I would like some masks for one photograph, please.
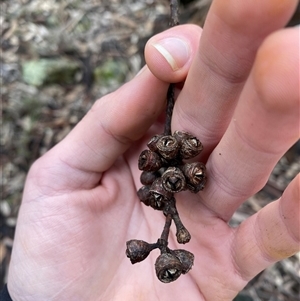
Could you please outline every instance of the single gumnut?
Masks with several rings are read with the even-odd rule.
[[[137,192],[137,194],[139,198],[146,206],[150,206],[153,201],[154,201],[154,197],[153,196],[151,192],[150,194],[150,186],[142,186]]]
[[[206,172],[206,168],[204,164],[199,162],[195,162],[191,163],[186,163],[182,168],[182,170],[186,178],[187,186],[188,189],[193,192],[196,193],[203,189],[205,186],[207,179]]]
[[[186,180],[184,175],[180,169],[176,167],[170,167],[161,175],[162,180],[162,184],[165,190],[175,193],[179,192],[185,189],[186,187]]]
[[[177,155],[179,149],[179,145],[178,141],[172,136],[170,135],[164,135],[166,136],[162,136],[157,140],[156,145],[157,151],[164,159],[169,160],[175,159]]]
[[[156,207],[161,208],[163,208],[165,202],[169,201],[173,196],[173,193],[168,191],[164,189],[162,182],[162,178],[157,178],[153,183],[150,188],[150,192],[153,196],[156,204]]]
[[[158,151],[157,144],[158,140],[162,137],[164,136],[162,135],[154,135],[147,144],[148,148],[152,151],[156,152]]]
[[[140,182],[144,185],[151,185],[159,176],[160,178],[160,174],[159,172],[151,171],[143,171],[141,174],[140,178]]]
[[[137,194],[140,200],[147,206],[149,206],[156,210],[164,210],[165,206],[165,204],[164,200],[160,200],[159,197],[155,198],[153,194],[150,191],[150,186],[142,186],[137,192]]]
[[[172,250],[172,254],[175,255],[176,258],[178,258],[182,265],[182,274],[186,274],[192,267],[194,263],[194,256],[191,252],[181,249],[177,249],[179,250]]]
[[[140,170],[147,171],[156,171],[160,169],[162,165],[162,162],[160,157],[157,153],[153,152],[150,150],[143,150],[139,157],[138,163],[138,167]]]
[[[126,251],[126,255],[130,260],[132,264],[143,261],[156,246],[157,245],[147,243],[147,242],[140,240],[131,240],[126,242],[126,247],[127,245]]]
[[[164,283],[169,283],[176,280],[181,274],[183,268],[181,263],[177,257],[169,253],[162,253],[157,259],[155,265],[156,274],[159,280]]]
[[[175,131],[174,136],[179,143],[180,145],[180,155],[182,159],[188,159],[192,158],[196,156],[202,151],[203,147],[203,146],[199,139],[196,137],[187,132]]]
[[[191,236],[188,230],[184,227],[183,227],[179,229],[178,228],[176,235],[178,243],[183,244],[188,243],[190,241],[191,237]]]

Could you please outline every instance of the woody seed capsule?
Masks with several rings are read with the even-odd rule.
[[[160,176],[159,172],[149,171],[143,171],[141,174],[140,178],[140,182],[144,185],[150,185]]]
[[[165,202],[169,201],[173,196],[173,195],[174,194],[169,191],[165,190],[162,184],[162,178],[157,178],[153,183],[150,188],[150,192],[153,196],[154,198],[155,206],[159,208],[163,208]]]
[[[165,206],[165,201],[162,197],[160,198],[159,196],[155,195],[154,196],[152,192],[150,192],[150,186],[142,186],[137,192],[137,194],[140,200],[147,206],[149,206],[156,210],[164,210]]]
[[[164,283],[169,283],[176,280],[181,274],[183,268],[181,263],[177,257],[169,253],[162,253],[157,259],[155,265],[156,274],[159,280]]]
[[[152,245],[144,241],[140,240],[131,240],[126,242],[126,247],[127,245],[126,251],[126,255],[130,260],[132,264],[143,261],[156,246],[154,245]]]
[[[142,202],[147,206],[150,206],[151,203],[154,198],[152,194],[150,192],[150,187],[148,186],[143,186],[137,191],[137,195]]]
[[[199,139],[196,137],[186,132],[176,131],[175,130],[174,136],[179,143],[180,145],[180,154],[183,160],[184,159],[190,159],[196,156],[202,151],[203,147]]]
[[[138,167],[140,170],[147,171],[156,171],[160,169],[162,165],[162,162],[160,157],[157,153],[153,152],[150,150],[144,150],[140,155],[138,162]]]
[[[175,193],[179,192],[185,189],[186,187],[186,182],[185,177],[181,170],[179,168],[175,167],[170,167],[161,175],[162,180],[162,184],[165,190]]]
[[[157,151],[164,159],[169,160],[175,159],[177,155],[179,148],[179,144],[177,140],[172,136],[170,135],[165,135],[167,136],[162,136],[157,140],[156,145]]]
[[[192,267],[194,263],[194,256],[191,252],[181,249],[177,249],[179,250],[172,250],[172,254],[176,256],[176,258],[178,258],[182,265],[182,274],[186,274]]]
[[[148,148],[152,151],[157,152],[158,150],[157,146],[158,140],[162,137],[164,136],[162,135],[154,135],[147,144]]]
[[[186,178],[187,183],[187,187],[191,192],[196,193],[203,189],[205,186],[207,180],[206,173],[206,168],[204,164],[199,162],[195,162],[191,163],[186,163],[182,168],[182,170]]]

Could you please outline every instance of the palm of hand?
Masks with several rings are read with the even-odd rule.
[[[38,161],[29,176],[35,178],[38,182],[37,194],[50,195],[44,200],[24,202],[19,218],[27,226],[19,230],[20,258],[21,263],[17,268],[19,273],[25,273],[29,266],[31,271],[26,286],[38,296],[55,300],[122,300],[126,299],[143,300],[178,300],[187,298],[182,292],[183,287],[192,299],[202,300],[202,295],[225,287],[230,288],[227,295],[223,296],[224,300],[232,298],[246,283],[238,277],[233,263],[227,260],[232,257],[230,248],[233,232],[224,221],[214,216],[208,211],[197,216],[197,221],[190,219],[192,211],[197,210],[198,196],[183,193],[177,196],[179,212],[183,208],[186,215],[182,217],[191,233],[192,240],[186,248],[195,254],[196,264],[190,272],[172,284],[161,284],[155,275],[154,262],[159,253],[154,251],[144,262],[132,266],[125,254],[125,241],[136,237],[154,243],[160,235],[165,219],[162,213],[146,207],[139,201],[136,195],[140,173],[137,169],[137,158],[139,147],[135,146],[134,150],[117,160],[110,170],[104,173],[101,178],[96,174],[90,174],[90,183],[80,183],[80,172],[74,171],[67,182],[49,188],[49,176],[44,177],[38,170],[45,170],[46,166],[40,166]],[[101,180],[101,185],[88,189],[70,191],[69,184],[77,179],[78,187],[83,186],[87,187]],[[169,248],[182,248],[176,241],[171,230]],[[44,261],[49,263],[44,269],[40,269]],[[26,201],[26,193],[34,191],[28,188],[23,197]],[[200,293],[199,287],[205,288]],[[49,279],[50,283],[41,279]]]

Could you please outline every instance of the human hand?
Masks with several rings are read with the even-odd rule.
[[[33,165],[28,175],[19,216],[8,280],[8,289],[14,301],[73,300],[95,301],[118,300],[232,300],[251,278],[272,263],[292,255],[299,249],[299,176],[291,183],[280,200],[273,202],[251,217],[234,230],[228,226],[229,219],[242,202],[262,188],[275,164],[290,146],[297,141],[299,132],[299,117],[297,109],[299,105],[299,28],[285,29],[269,35],[284,26],[295,8],[297,1],[267,0],[253,5],[252,1],[216,1],[212,5],[204,30],[192,25],[181,26],[171,29],[152,38],[145,49],[148,66],[138,76],[115,92],[100,99],[85,117],[68,136]],[[183,192],[176,196],[178,212],[193,238],[186,248],[195,254],[195,264],[188,274],[167,285],[159,282],[154,274],[155,251],[143,262],[132,266],[125,254],[125,242],[133,238],[155,242],[164,224],[163,214],[143,206],[135,194],[140,185],[137,158],[152,135],[163,131],[163,122],[159,117],[163,110],[169,82],[186,83],[178,94],[173,115],[172,129],[188,131],[199,137],[205,148],[200,160],[207,160],[208,183],[203,191],[195,195]],[[164,45],[177,63],[169,65],[156,45]],[[178,248],[175,235],[171,232],[170,248]],[[185,47],[173,43],[179,39],[187,42]]]

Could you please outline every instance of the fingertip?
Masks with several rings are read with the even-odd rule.
[[[299,57],[299,41],[300,27],[298,26],[293,28],[283,29],[276,32],[267,37],[259,49],[257,55],[253,69],[253,79],[256,90],[261,99],[262,103],[267,110],[275,111],[289,114],[293,112],[297,113],[296,109],[299,105],[299,87],[300,83],[299,76],[299,70],[300,66]],[[292,114],[296,116],[297,114]]]
[[[255,4],[251,1],[240,1],[230,0],[226,1],[220,0],[216,0],[212,2],[212,7],[211,11],[226,24],[233,28],[237,31],[241,30],[245,30],[248,26],[241,26],[241,24],[247,24],[246,20],[264,20],[264,25],[259,32],[254,33],[258,35],[262,34],[266,29],[271,28],[277,23],[278,28],[285,26],[298,4],[298,0],[271,0],[259,1],[259,3]],[[249,28],[252,32],[251,26]]]
[[[163,81],[176,83],[184,80],[187,74],[193,58],[197,50],[199,40],[201,33],[201,28],[195,25],[183,25],[181,26],[177,26],[161,33],[151,38],[147,43],[145,47],[145,59],[148,66],[152,73],[159,79]]]

